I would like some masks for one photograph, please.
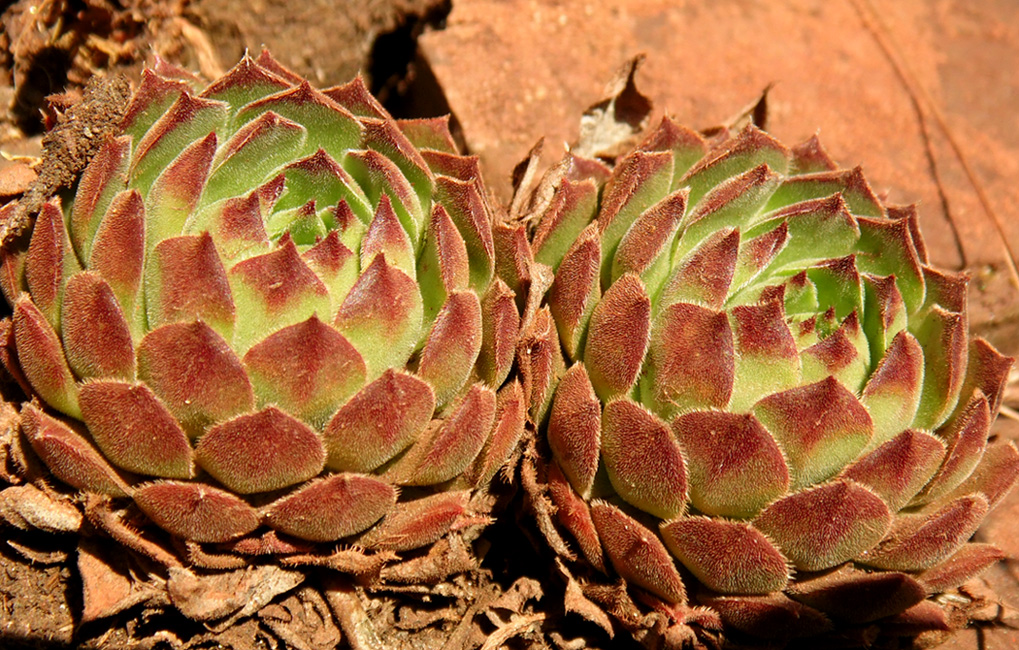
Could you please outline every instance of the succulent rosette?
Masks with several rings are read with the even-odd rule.
[[[372,98],[360,79],[321,92],[262,53],[202,89],[191,76],[163,63],[145,72],[123,118],[121,134],[107,142],[82,174],[72,198],[45,204],[23,246],[4,255],[2,288],[14,311],[8,327],[13,368],[34,400],[23,407],[23,429],[32,449],[58,481],[85,493],[109,496],[114,505],[133,502],[148,520],[191,548],[211,543],[218,552],[293,553],[343,540],[368,549],[396,552],[432,545],[468,513],[472,491],[487,484],[511,453],[523,430],[525,407],[518,381],[509,381],[520,321],[513,292],[494,275],[493,215],[475,158],[459,155],[444,119],[395,120]],[[101,525],[127,536],[111,517],[96,516]]]
[[[557,527],[574,548],[559,551],[598,573],[616,576],[660,612],[758,636],[812,635],[880,620],[913,631],[947,626],[945,615],[933,599],[1003,557],[995,547],[968,541],[983,519],[1017,480],[1019,453],[1012,444],[987,444],[1011,361],[982,339],[968,337],[965,275],[932,269],[913,208],[884,205],[858,170],[839,169],[814,138],[790,149],[753,125],[706,138],[667,119],[613,166],[571,154],[549,174],[533,202],[532,258],[555,272],[541,308],[527,321],[520,360],[532,419],[541,425],[547,445],[547,488]],[[620,602],[592,589],[610,609]]]

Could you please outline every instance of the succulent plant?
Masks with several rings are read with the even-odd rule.
[[[145,72],[123,118],[119,136],[108,140],[81,176],[73,196],[45,203],[25,244],[4,253],[1,285],[14,313],[6,327],[8,364],[33,399],[22,408],[24,435],[51,475],[74,490],[109,497],[116,508],[133,503],[155,525],[194,551],[213,544],[217,553],[292,553],[333,548],[339,539],[388,553],[430,546],[464,518],[473,490],[488,483],[512,452],[524,428],[525,407],[519,382],[510,379],[520,320],[513,292],[494,275],[493,215],[475,158],[459,155],[445,119],[394,120],[371,96],[360,79],[321,92],[264,53],[256,60],[246,57],[226,75],[202,89],[193,77],[163,62]],[[130,538],[113,518],[94,516],[101,525]],[[135,543],[153,554],[151,541]]]
[[[545,434],[544,507],[559,554],[591,570],[585,593],[619,613],[619,597],[593,588],[599,573],[618,576],[637,596],[682,627],[686,622],[769,638],[814,635],[882,621],[888,630],[932,630],[946,627],[948,619],[933,599],[1003,557],[995,547],[967,541],[1019,476],[1019,453],[1012,444],[987,444],[1011,361],[982,339],[968,337],[965,275],[931,268],[914,207],[885,205],[857,169],[839,169],[815,138],[790,149],[752,124],[705,137],[666,118],[635,148],[611,165],[570,152],[529,199],[533,260],[555,271],[542,305],[525,324],[520,365],[531,416]],[[579,553],[555,540],[562,531]]]

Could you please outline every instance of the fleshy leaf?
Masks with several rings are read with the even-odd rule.
[[[926,595],[922,585],[906,574],[897,572],[881,572],[869,573],[849,568],[798,581],[786,592],[798,601],[829,614],[834,618],[853,624],[869,623],[904,611],[925,599]]]
[[[198,321],[191,323],[174,323],[157,328],[148,333],[138,346],[138,378],[145,382],[170,410],[192,438],[201,434],[207,426],[252,409],[255,403],[251,384],[240,361],[227,342],[207,324]]]
[[[430,383],[435,393],[437,405],[441,407],[455,397],[467,382],[480,352],[483,338],[481,305],[474,291],[467,290],[451,294],[436,318],[421,353],[418,372],[422,379]]]
[[[464,290],[468,287],[470,271],[466,246],[455,225],[442,205],[436,204],[433,209],[429,228],[425,238],[424,249],[417,263],[417,272],[423,300],[425,322],[432,321],[451,293]]]
[[[918,571],[930,568],[948,557],[970,538],[982,522],[988,510],[988,502],[982,494],[974,494],[954,500],[934,513],[900,515],[888,536],[879,546],[862,554],[857,560],[864,564],[888,570]]]
[[[195,472],[192,448],[185,432],[167,409],[146,385],[114,381],[97,381],[83,384],[80,401],[83,418],[93,439],[109,460],[122,469],[151,476],[185,479],[193,477]]]
[[[30,404],[22,408],[22,428],[33,450],[58,479],[70,486],[78,489],[116,497],[126,496],[131,490],[124,475],[113,468],[98,450],[81,435],[62,422],[46,414],[36,407]]]
[[[831,196],[837,193],[842,195],[852,214],[869,217],[884,217],[884,209],[867,182],[859,166],[851,170],[820,171],[807,174],[801,174],[787,178],[773,196],[766,209],[771,210],[808,200]]]
[[[925,503],[937,500],[957,487],[970,475],[980,462],[985,450],[992,420],[986,398],[979,391],[960,413],[939,434],[947,446],[947,451],[944,455],[944,461],[934,476],[924,489],[917,501]]]
[[[895,220],[863,218],[858,220],[861,236],[857,244],[858,254],[858,263],[861,271],[881,276],[895,276],[897,285],[908,311],[915,314],[924,302],[925,287],[924,274],[921,269],[919,259],[912,241],[908,223],[905,219]]]
[[[388,368],[402,366],[409,357],[419,340],[422,325],[423,311],[422,299],[416,281],[390,264],[384,256],[377,256],[362,273],[342,304],[334,322],[335,326],[360,352],[367,366],[369,380],[378,377]]]
[[[331,542],[363,531],[390,512],[396,503],[397,492],[394,487],[374,477],[352,474],[337,474],[309,482],[298,490],[274,502],[266,508],[264,513],[267,524],[274,529],[299,538],[317,542]]]
[[[248,350],[243,359],[260,405],[275,404],[285,411],[321,430],[340,406],[365,384],[366,366],[357,350],[335,329],[313,316],[306,321],[280,329]]]
[[[598,467],[601,444],[601,404],[596,395],[583,363],[578,362],[567,371],[558,384],[548,422],[547,437],[552,454],[576,491],[586,498],[590,496]]]
[[[670,305],[655,318],[651,331],[649,353],[641,383],[642,400],[663,417],[670,418],[677,413],[701,408],[723,408],[729,403],[733,388],[735,369],[733,334],[726,314],[692,304],[680,302]]]
[[[141,80],[121,121],[121,128],[126,134],[131,135],[136,143],[166,111],[182,92],[188,91],[188,84],[181,80],[166,78],[155,71],[147,68],[142,70]]]
[[[81,415],[78,403],[78,386],[65,358],[60,339],[45,317],[26,294],[22,294],[15,305],[12,319],[15,342],[21,369],[33,388],[48,405],[76,419],[80,419]]]
[[[601,572],[607,573],[603,551],[588,505],[581,496],[577,494],[557,463],[553,462],[548,469],[548,483],[549,493],[556,508],[556,520],[572,534],[586,559]]]
[[[656,534],[614,506],[597,500],[591,507],[591,514],[595,527],[613,567],[627,582],[645,589],[671,603],[682,604],[686,603],[686,590],[671,557]]]
[[[992,510],[1019,481],[1019,452],[1012,442],[988,445],[981,462],[967,480],[962,483],[950,496],[961,496],[979,492],[985,496]]]
[[[600,281],[601,247],[597,226],[593,225],[583,231],[564,256],[556,274],[546,300],[559,332],[559,337],[566,352],[573,360],[578,358],[585,342],[590,318],[601,296]]]
[[[312,428],[275,407],[271,406],[256,413],[242,415],[213,426],[201,437],[195,450],[197,461],[211,475],[234,492],[244,494],[272,491],[308,480],[321,472],[325,463],[326,451],[318,435]]]
[[[213,163],[213,170],[208,180],[202,199],[203,204],[208,205],[224,198],[246,194],[253,183],[259,183],[282,164],[294,158],[302,149],[307,138],[307,131],[305,127],[282,117],[270,111],[243,126],[225,143],[221,146]]]
[[[864,484],[882,498],[893,512],[901,510],[928,482],[938,469],[945,454],[945,445],[936,437],[917,430],[907,429],[855,461],[839,476]]]
[[[402,552],[429,545],[437,541],[451,529],[454,524],[466,511],[470,492],[441,492],[412,501],[400,502],[381,522],[358,539],[357,544],[366,548]]]
[[[324,430],[324,439],[328,453],[327,466],[331,469],[342,471],[367,472],[374,470],[411,444],[422,434],[435,409],[435,396],[430,386],[416,377],[390,369],[362,389],[337,411]]]
[[[734,275],[740,240],[740,232],[736,229],[724,229],[709,236],[687,255],[674,265],[676,269],[664,286],[654,306],[656,311],[662,310],[677,302],[690,302],[703,305],[713,309],[720,309],[725,303]]]
[[[766,505],[787,492],[790,482],[789,471],[782,451],[768,432],[753,415],[736,414],[713,411],[701,411],[681,415],[672,421],[672,430],[683,449],[690,478],[690,503],[699,511],[709,515],[742,518],[754,516]]]
[[[439,175],[436,180],[436,200],[443,204],[464,240],[469,260],[471,287],[479,293],[483,293],[494,274],[494,243],[491,229],[492,215],[485,196],[476,181],[466,182]]]
[[[996,563],[1006,558],[1006,554],[991,544],[966,543],[946,560],[926,570],[917,577],[918,581],[926,587],[929,593],[939,593],[952,590]]]
[[[806,571],[818,571],[838,565],[873,547],[884,537],[891,525],[892,517],[887,505],[869,489],[850,481],[838,480],[784,497],[768,506],[753,521],[754,525],[771,539],[798,569]]]
[[[512,367],[519,334],[520,320],[514,298],[514,294],[502,280],[497,278],[490,286],[488,291],[481,301],[482,323],[482,343],[477,362],[477,368],[480,378],[493,387],[502,386]]]
[[[126,173],[130,157],[131,139],[125,135],[107,141],[96,154],[82,173],[72,207],[68,225],[71,240],[80,259],[86,260],[90,259],[94,239],[101,222],[116,195],[126,189]]]
[[[260,524],[257,511],[237,496],[209,485],[191,482],[158,481],[137,488],[133,495],[135,502],[143,512],[159,526],[173,535],[191,541],[202,543],[223,543],[252,532]]]
[[[834,475],[860,453],[871,439],[873,426],[868,412],[854,395],[831,376],[816,383],[770,395],[754,405],[753,412],[780,444],[789,463],[794,488],[818,483]]]
[[[384,254],[388,262],[413,278],[417,275],[414,260],[414,248],[409,237],[398,219],[388,195],[383,195],[380,199],[373,218],[363,238],[360,251],[361,267],[366,269],[377,254]]]
[[[91,249],[91,257],[88,265],[91,270],[96,271],[107,281],[117,298],[125,315],[131,323],[135,323],[136,303],[142,283],[145,253],[145,215],[142,197],[136,190],[129,190],[116,195],[98,227]]]
[[[551,266],[553,271],[557,270],[567,250],[571,248],[579,235],[593,219],[597,210],[598,188],[593,180],[576,181],[565,179],[555,193],[540,220],[533,239],[535,261]]]
[[[188,220],[195,211],[207,181],[217,146],[217,135],[210,132],[206,137],[195,142],[185,149],[159,174],[146,194],[146,236],[150,246],[166,238],[183,234]]]
[[[790,169],[790,175],[798,175],[826,171],[833,171],[839,168],[837,163],[832,159],[823,146],[815,133],[805,141],[795,146],[791,150],[793,157]]]
[[[55,331],[60,332],[60,314],[65,284],[68,278],[80,270],[66,231],[61,209],[54,202],[47,202],[42,205],[33,228],[24,267],[25,279],[33,302]]]
[[[440,152],[450,154],[458,154],[458,147],[452,135],[449,124],[450,120],[448,115],[431,118],[399,119],[395,121],[406,137],[418,148],[427,159],[427,154],[433,152]],[[349,109],[354,111],[349,105],[337,99]]]
[[[476,459],[472,467],[467,473],[468,483],[475,487],[487,484],[504,466],[518,444],[524,432],[526,412],[522,389],[518,380],[514,380],[499,391],[497,395],[495,419],[494,427],[485,447]]]
[[[638,377],[649,343],[650,318],[651,304],[642,281],[636,275],[626,274],[613,283],[592,312],[584,358],[595,390],[603,401],[625,394],[632,388]]]
[[[670,193],[674,166],[671,152],[654,152],[634,151],[618,162],[609,181],[603,190],[601,205],[596,221],[600,235],[602,259],[602,282],[607,285],[611,275],[612,265],[609,261],[615,255],[617,246],[638,216]]]
[[[302,258],[328,289],[330,301],[330,318],[334,317],[343,301],[359,277],[359,261],[355,253],[342,243],[336,230],[331,230],[327,236],[302,254]]]
[[[997,414],[1001,402],[1002,396],[1008,377],[1009,371],[1014,362],[1014,358],[1002,355],[989,343],[984,338],[975,338],[970,342],[966,376],[959,394],[963,398],[967,398],[978,388],[988,399],[990,413]]]
[[[651,131],[645,139],[637,148],[646,151],[671,151],[674,159],[674,176],[672,190],[677,189],[677,181],[698,161],[703,158],[706,150],[705,139],[693,130],[679,124],[666,115],[655,129]]]
[[[231,113],[235,113],[239,108],[270,95],[290,88],[290,83],[259,65],[245,53],[244,57],[232,69],[211,84],[201,93],[201,97],[226,102],[232,109]]]
[[[409,485],[432,485],[452,479],[464,472],[482,450],[491,432],[495,417],[496,397],[493,391],[481,384],[475,384],[446,416],[432,434],[422,439],[390,470],[398,483]]]
[[[273,251],[243,260],[232,267],[227,274],[235,303],[245,317],[237,319],[234,331],[234,348],[243,353],[255,343],[281,328],[304,321],[315,314],[324,315],[331,313],[328,288],[301,258],[293,241],[288,238]]]
[[[159,175],[180,157],[186,157],[191,143],[200,142],[225,125],[229,108],[222,102],[195,97],[186,91],[178,96],[174,103],[140,139],[134,149],[131,166],[131,185],[146,196]],[[215,149],[215,135],[210,142]],[[208,161],[203,164],[208,170]]]
[[[698,599],[700,603],[709,607],[718,613],[725,624],[735,629],[759,638],[770,639],[785,639],[791,637],[805,637],[821,635],[833,628],[831,621],[823,613],[789,598],[781,593],[774,593],[763,596],[726,596],[704,595]]]
[[[812,383],[818,381],[829,375],[833,376],[852,392],[858,393],[867,377],[869,366],[869,346],[862,333],[856,311],[852,311],[844,320],[837,330],[817,343],[805,349],[801,355],[802,371],[802,381]]]
[[[766,164],[760,164],[752,169],[719,183],[695,203],[693,196],[697,188],[691,187],[691,202],[692,208],[684,221],[684,231],[678,249],[683,252],[690,250],[707,236],[719,230],[732,227],[744,230],[752,225],[761,209],[779,185],[779,176]]]
[[[914,337],[906,332],[900,332],[893,340],[887,352],[869,379],[862,393],[861,402],[870,414],[874,425],[874,436],[869,446],[873,447],[890,439],[911,423],[919,403],[924,370],[922,349]]]
[[[161,240],[154,248],[148,261],[145,280],[147,321],[149,327],[154,329],[164,324],[201,319],[227,340],[233,340],[235,305],[227,275],[212,237],[207,232],[200,235],[188,235]]]
[[[667,547],[705,586],[714,591],[729,594],[765,594],[783,590],[789,580],[790,570],[782,553],[770,543],[766,536],[749,524],[704,517],[689,517],[675,520],[662,525],[660,530]]]
[[[343,164],[361,188],[372,205],[377,205],[384,193],[390,198],[393,207],[404,229],[416,247],[420,241],[426,215],[417,193],[394,162],[379,152],[372,150],[357,150],[349,152]]]
[[[287,191],[281,198],[276,207],[280,210],[300,207],[309,197],[314,197],[318,204],[329,206],[344,201],[363,224],[371,221],[373,210],[368,198],[349,173],[331,156],[320,148],[317,152],[289,164],[282,170],[285,180]]]
[[[782,304],[778,301],[767,301],[760,304],[733,307],[730,316],[735,342],[736,375],[729,410],[735,412],[746,411],[762,397],[796,385],[800,378],[800,362],[794,339],[786,323]]]
[[[400,130],[395,121],[388,117],[379,119],[366,117],[360,121],[363,128],[362,144],[383,154],[393,161],[415,190],[425,215],[431,210],[429,204],[434,186],[434,175],[422,155]]]
[[[654,293],[668,271],[673,240],[684,214],[686,207],[687,192],[683,189],[670,194],[638,216],[631,227],[622,237],[612,261],[610,280],[614,281],[625,273],[634,273],[641,276]]]
[[[609,478],[617,493],[630,504],[663,519],[670,519],[683,513],[686,507],[687,489],[687,467],[680,447],[667,424],[635,402],[625,398],[609,402],[604,411],[602,422],[602,455]]]
[[[546,306],[536,313],[529,327],[522,332],[518,352],[518,365],[523,383],[524,393],[530,405],[531,420],[536,423],[542,423],[550,405],[556,384],[564,370],[564,364],[554,322]]]
[[[911,325],[910,329],[924,350],[924,363],[923,386],[919,405],[914,422],[916,428],[935,429],[947,419],[956,407],[965,374],[967,355],[966,319],[963,314],[947,311],[936,305],[915,328]]]
[[[68,281],[62,308],[62,335],[65,353],[69,366],[81,379],[108,377],[133,380],[135,372],[135,356],[129,325],[111,288],[97,273],[89,271],[77,274]]]
[[[690,187],[689,203],[695,206],[706,193],[726,180],[765,164],[773,171],[783,175],[788,170],[791,153],[786,147],[751,123],[746,126],[735,138],[731,138],[710,151],[686,173],[679,183]]]
[[[306,126],[309,130],[309,136],[303,150],[309,153],[323,147],[334,159],[341,159],[347,150],[357,147],[362,139],[363,127],[348,111],[323,93],[313,88],[307,80],[301,80],[292,88],[287,89],[244,106],[236,116],[238,123],[244,123],[270,113]]]

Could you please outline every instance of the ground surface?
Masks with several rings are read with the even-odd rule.
[[[90,74],[117,70],[133,76],[153,53],[215,77],[245,50],[267,45],[282,62],[320,84],[341,82],[361,69],[392,109],[406,115],[428,115],[452,109],[466,147],[481,157],[488,182],[502,198],[508,197],[510,172],[539,137],[545,136],[550,160],[577,135],[578,117],[627,59],[640,52],[648,55],[637,80],[657,108],[696,128],[709,127],[738,113],[770,84],[768,128],[785,142],[798,142],[818,131],[827,150],[844,165],[862,164],[873,187],[898,203],[920,202],[922,226],[936,264],[971,272],[971,325],[1008,354],[1019,354],[1019,282],[1012,252],[1019,250],[1019,125],[1014,114],[1019,95],[1019,3],[1009,0],[973,3],[962,0],[793,0],[781,4],[733,0],[705,3],[659,0],[360,0],[295,3],[278,0],[24,0],[6,4],[0,23],[0,201],[18,194],[34,176],[29,163],[39,153],[43,96],[68,89],[72,100]],[[10,536],[11,546],[0,551],[0,632],[31,640],[69,641],[71,614],[81,588],[61,560],[73,547],[45,549],[32,564],[14,550],[19,538]],[[987,579],[1013,606],[1019,603],[1019,494],[1013,494],[989,519],[979,535],[1000,545],[1013,559],[989,572]],[[1019,648],[1019,631],[980,628],[960,634],[943,647],[958,650]],[[1019,439],[1019,424],[999,418],[997,435]],[[27,609],[17,594],[45,593],[47,600]],[[1019,409],[1019,391],[1011,391],[1005,404]]]

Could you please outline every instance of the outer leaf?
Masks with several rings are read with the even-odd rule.
[[[605,408],[602,425],[602,457],[611,482],[617,493],[629,503],[662,519],[669,519],[682,514],[685,509],[687,493],[687,473],[685,459],[667,424],[630,399],[622,398],[610,402]]]
[[[275,530],[304,539],[317,542],[330,542],[365,530],[392,510],[396,503],[397,491],[393,486],[373,477],[354,474],[336,474],[309,482],[298,490],[272,503],[265,511],[266,523]]]
[[[818,571],[835,566],[874,546],[885,536],[891,524],[891,515],[886,504],[867,488],[849,481],[839,480],[783,497],[763,510],[753,522],[756,528],[768,535],[799,570]]]
[[[721,412],[703,411],[683,414],[672,421],[672,430],[684,451],[690,478],[690,501],[694,508],[705,514],[741,518],[754,516],[766,505],[787,492],[790,482],[789,471],[782,451],[768,432],[754,416]]]
[[[22,428],[33,450],[59,480],[74,488],[115,497],[127,496],[131,491],[125,475],[113,468],[98,450],[81,435],[62,422],[46,414],[30,403],[22,408]]]
[[[205,323],[198,321],[193,323],[176,323],[162,326],[148,333],[138,346],[138,375],[164,403],[180,422],[191,437],[199,436],[209,425],[251,410],[255,404],[251,384],[240,361],[228,344]]]
[[[603,401],[626,394],[637,380],[649,343],[650,317],[650,301],[640,277],[628,273],[617,280],[607,291],[592,313],[584,359],[595,390]]]
[[[151,476],[186,479],[194,476],[194,456],[187,435],[170,412],[146,385],[114,381],[97,381],[85,384],[82,388],[80,400],[83,418],[93,439],[107,458],[122,469]]]
[[[328,454],[327,466],[333,469],[343,471],[368,472],[377,468],[414,442],[423,432],[435,409],[435,396],[429,385],[416,377],[390,369],[366,386],[338,410],[325,428],[324,438]]]
[[[326,451],[318,435],[307,425],[271,406],[256,413],[242,415],[211,427],[199,441],[196,450],[196,457],[201,466],[220,482],[235,492],[244,494],[272,491],[308,480],[321,472],[325,463]]]
[[[412,501],[399,503],[381,522],[358,539],[356,543],[367,548],[401,552],[433,544],[450,530],[455,523],[466,511],[470,492],[441,492],[439,493]]]
[[[656,534],[613,506],[603,502],[595,502],[590,509],[595,527],[611,562],[616,571],[628,582],[643,588],[671,603],[684,604],[686,600],[686,591],[673,561]]]
[[[749,524],[733,522],[705,517],[689,517],[675,520],[662,525],[661,532],[666,545],[679,560],[706,586],[716,592],[731,594],[765,594],[783,590],[789,579],[790,570],[782,553],[770,543],[766,536]]]
[[[259,524],[258,512],[238,497],[208,485],[192,482],[158,481],[137,488],[133,495],[136,504],[159,526],[174,535],[183,539],[203,543],[222,543],[252,532]]]

